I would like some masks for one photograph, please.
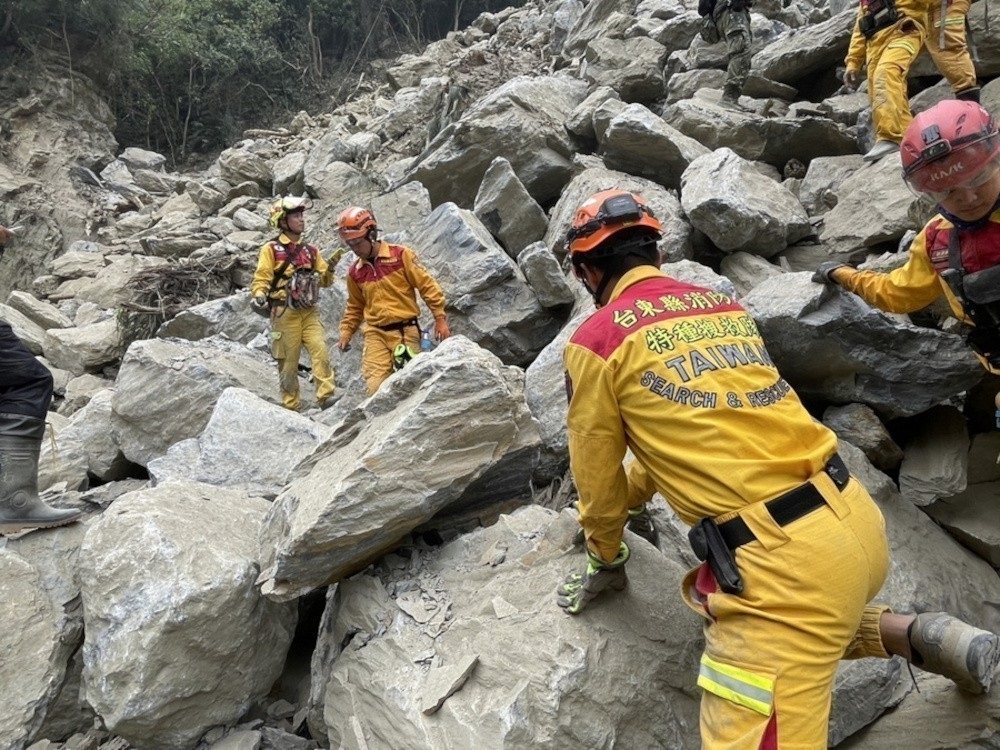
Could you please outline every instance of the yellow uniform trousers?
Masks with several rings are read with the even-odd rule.
[[[290,307],[277,307],[272,315],[271,349],[279,369],[279,383],[284,407],[293,410],[298,410],[300,403],[298,367],[301,350],[304,346],[310,358],[317,402],[323,407],[325,400],[333,395],[335,389],[333,372],[318,308],[295,309]]]
[[[906,128],[912,119],[908,101],[907,75],[924,42],[923,31],[917,23],[908,18],[903,18],[898,24],[876,33],[866,44],[866,54],[868,94],[872,107],[872,117],[876,140],[883,140],[900,143]]]
[[[682,589],[687,603],[708,620],[705,631],[706,641],[698,682],[704,691],[701,702],[701,733],[704,750],[815,750],[826,747],[832,686],[839,659],[847,657],[887,656],[878,635],[878,618],[886,608],[866,606],[880,589],[888,572],[889,554],[882,513],[861,484],[853,478],[841,493],[824,473],[811,480],[828,503],[783,527],[777,526],[761,502],[749,505],[738,513],[758,538],[735,551],[745,587],[740,596],[719,592],[706,565],[689,572]]]
[[[411,325],[399,330],[387,331],[366,323],[363,333],[364,340],[361,365],[362,375],[369,396],[375,393],[379,387],[394,371],[393,351],[399,344],[404,343],[415,353],[420,353],[420,328],[416,325]]]
[[[942,48],[940,31],[941,15],[940,3],[931,14],[931,20],[925,41],[927,49],[939,71],[948,79],[954,93],[961,93],[978,87],[975,69],[968,48],[966,33],[966,18],[971,4],[970,0],[953,0],[947,7],[944,22],[944,44]]]

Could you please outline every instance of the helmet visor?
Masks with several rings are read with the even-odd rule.
[[[1000,154],[1000,134],[995,133],[986,137],[977,136],[976,140],[965,144],[945,141],[936,141],[925,148],[918,159],[905,169],[905,180],[914,191],[926,194],[938,202],[944,199],[956,188],[976,188],[989,180],[995,172]]]

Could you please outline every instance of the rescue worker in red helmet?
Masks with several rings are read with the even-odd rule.
[[[378,238],[378,227],[373,213],[365,207],[349,207],[340,214],[337,221],[338,232],[342,240],[357,256],[357,260],[350,268],[347,280],[348,299],[340,327],[339,349],[346,350],[353,335],[364,321],[364,346],[362,356],[362,373],[368,395],[375,393],[379,387],[402,363],[419,352],[421,332],[418,322],[419,310],[416,295],[417,291],[434,317],[434,338],[439,342],[451,336],[445,312],[445,297],[438,283],[422,265],[411,248],[388,243]]]
[[[889,273],[856,270],[844,263],[832,261],[820,265],[813,279],[838,284],[885,312],[910,313],[927,306],[944,294],[955,316],[972,327],[967,341],[989,371],[1000,374],[1000,134],[996,120],[976,102],[945,100],[917,115],[908,127],[901,148],[904,178],[913,191],[930,196],[937,204],[938,213],[930,219],[910,245],[907,263]]]
[[[1000,652],[1000,639],[943,613],[903,615],[867,603],[879,591],[888,571],[889,553],[881,511],[837,454],[837,436],[811,417],[773,363],[748,312],[726,295],[669,278],[658,268],[660,224],[640,196],[621,190],[604,190],[589,198],[577,211],[567,238],[573,271],[594,297],[598,308],[574,333],[563,350],[569,396],[568,426],[570,463],[579,495],[578,509],[587,544],[584,572],[571,575],[557,588],[557,604],[576,615],[604,590],[624,590],[630,550],[622,538],[629,505],[659,492],[691,529],[692,548],[705,563],[687,574],[682,588],[686,603],[705,618],[705,647],[697,682],[703,689],[700,724],[703,748],[825,748],[832,686],[839,659],[900,654],[924,668],[947,675],[972,692],[988,689]],[[628,449],[637,459],[626,469],[621,465]]]
[[[303,197],[286,196],[276,199],[270,206],[269,225],[280,230],[279,236],[261,247],[257,267],[250,288],[254,306],[261,311],[269,311],[271,323],[271,349],[279,369],[279,386],[284,407],[294,411],[300,409],[300,390],[298,376],[299,357],[303,346],[310,358],[317,402],[321,409],[331,405],[335,389],[334,377],[317,302],[320,287],[329,287],[333,281],[332,263],[323,258],[317,246],[302,242],[305,225],[305,212],[312,204]]]

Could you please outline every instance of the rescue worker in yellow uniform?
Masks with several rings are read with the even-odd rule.
[[[907,88],[908,70],[925,44],[941,72],[948,78],[957,97],[978,101],[979,91],[974,66],[968,51],[965,27],[965,14],[968,10],[970,0],[953,0],[942,19],[941,3],[936,0],[861,0],[845,63],[844,83],[850,88],[857,88],[862,67],[867,65],[867,88],[871,106],[876,142],[864,156],[864,160],[872,162],[897,151],[904,132],[911,119]]]
[[[937,202],[938,213],[930,219],[910,245],[907,263],[889,273],[856,270],[841,262],[832,261],[821,264],[814,277],[816,281],[838,284],[876,307],[889,312],[910,313],[927,306],[944,294],[955,316],[972,327],[967,341],[989,371],[1000,374],[1000,133],[996,120],[978,103],[948,99],[915,116],[906,132],[900,153],[906,182],[914,191],[928,196]]]
[[[362,374],[368,395],[375,393],[379,387],[401,364],[419,351],[421,332],[418,323],[419,308],[416,296],[417,291],[434,316],[434,340],[441,341],[451,336],[445,312],[445,297],[438,283],[420,263],[413,250],[404,246],[391,244],[378,239],[378,228],[373,212],[361,207],[348,207],[338,217],[337,226],[340,237],[359,259],[351,266],[347,279],[348,300],[340,326],[339,349],[347,350],[353,336],[363,321],[365,325],[363,332]]]
[[[302,242],[305,225],[304,211],[312,205],[305,198],[289,196],[274,200],[269,213],[269,225],[280,230],[279,236],[261,247],[257,266],[250,288],[254,306],[262,311],[270,310],[272,354],[278,363],[280,389],[284,408],[297,411],[301,405],[298,369],[301,350],[304,346],[311,362],[316,398],[321,409],[330,406],[335,389],[334,377],[317,302],[319,287],[329,287],[333,281],[332,268],[316,246]]]
[[[702,693],[700,725],[703,748],[809,750],[826,747],[832,684],[839,659],[899,654],[923,668],[945,674],[975,693],[988,689],[1000,656],[1000,638],[940,612],[905,616],[868,603],[884,582],[890,561],[883,517],[875,503],[837,455],[837,436],[810,416],[773,364],[751,316],[729,296],[672,279],[658,269],[661,226],[641,197],[618,189],[592,195],[576,212],[568,238],[572,267],[599,307],[574,333],[563,351],[569,395],[568,430],[571,467],[579,495],[578,510],[586,541],[586,567],[557,587],[557,604],[576,615],[603,591],[625,589],[629,549],[622,537],[629,508],[659,492],[691,529],[692,547],[704,563],[685,576],[682,596],[705,620],[705,646],[698,677]],[[622,464],[627,449],[636,457],[627,471]]]

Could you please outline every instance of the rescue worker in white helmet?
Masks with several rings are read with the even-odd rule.
[[[348,301],[340,325],[339,349],[346,350],[353,336],[363,321],[364,348],[362,354],[362,373],[368,395],[373,394],[392,373],[419,351],[421,332],[418,321],[419,309],[416,297],[417,291],[434,317],[434,340],[442,341],[451,335],[445,312],[445,297],[438,283],[423,266],[411,248],[388,243],[378,238],[378,227],[373,213],[366,207],[349,207],[340,214],[337,221],[338,232],[342,240],[358,258],[351,266],[347,278]]]
[[[335,389],[334,377],[317,302],[320,287],[329,287],[333,281],[332,267],[316,246],[302,242],[305,225],[305,212],[312,204],[303,197],[286,196],[277,199],[270,206],[269,225],[280,230],[279,236],[261,247],[257,267],[250,288],[254,306],[271,319],[271,351],[278,364],[279,386],[284,407],[294,411],[300,409],[300,389],[298,375],[299,357],[304,346],[310,359],[317,403],[321,409],[331,405]]]
[[[837,437],[809,414],[774,365],[748,312],[727,295],[672,279],[659,270],[660,223],[640,196],[621,190],[603,190],[578,208],[567,238],[573,271],[594,297],[598,309],[574,333],[563,350],[569,396],[568,429],[571,468],[579,495],[578,510],[587,543],[584,572],[571,575],[557,588],[557,604],[576,615],[603,591],[625,589],[630,551],[622,536],[630,506],[659,492],[691,529],[692,548],[704,563],[687,574],[681,590],[689,606],[705,618],[705,647],[697,680],[702,689],[700,728],[704,748],[772,748],[812,750],[826,746],[833,679],[839,659],[897,654],[928,670],[942,673],[974,693],[988,689],[1000,654],[1000,639],[943,613],[903,615],[867,603],[879,590],[888,572],[889,552],[881,511],[837,454]],[[637,459],[625,470],[622,463],[628,449]]]
[[[900,149],[904,179],[913,191],[931,197],[937,204],[938,213],[929,220],[910,245],[907,263],[889,273],[856,270],[843,262],[831,261],[819,265],[814,281],[837,284],[887,312],[908,313],[924,308],[944,294],[955,317],[972,326],[966,340],[988,370],[1000,375],[1000,131],[994,117],[976,102],[946,99],[916,116],[907,129]]]

